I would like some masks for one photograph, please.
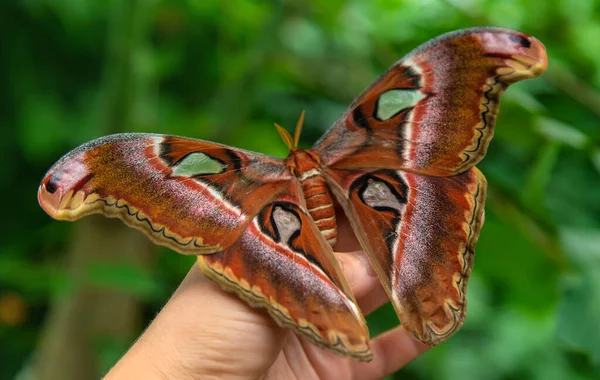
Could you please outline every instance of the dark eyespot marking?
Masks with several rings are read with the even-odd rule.
[[[411,83],[414,89],[419,89],[422,87],[421,84],[421,76],[413,67],[409,66],[401,66],[404,70],[404,75],[409,77],[410,78],[412,83]]]
[[[228,149],[225,149],[224,151],[233,163],[233,169],[237,171],[241,170],[241,164],[242,160],[240,156],[232,150]]]
[[[372,208],[379,211],[392,211],[396,213],[401,212],[404,206],[408,201],[408,194],[409,188],[405,182],[397,173],[392,170],[384,170],[386,169],[366,174],[357,179],[351,186],[351,192],[357,191],[363,203]]]
[[[522,47],[526,48],[529,48],[531,45],[531,41],[530,41],[526,38],[517,35],[511,34],[510,36],[509,34],[509,38],[512,42],[519,43]]]
[[[352,115],[353,113],[353,118],[357,126],[371,132],[371,128],[365,116],[360,108],[360,106],[358,106],[353,110]]]
[[[46,191],[51,194],[55,193],[57,189],[57,185],[56,184],[53,180],[54,180],[54,177],[51,177],[48,181],[45,186]]]

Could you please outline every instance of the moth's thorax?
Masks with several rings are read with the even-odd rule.
[[[290,152],[288,156],[284,161],[286,166],[296,177],[301,178],[304,174],[313,170],[318,170],[320,161],[318,154],[312,150],[308,150],[297,148],[293,148]]]
[[[321,233],[324,237],[331,245],[335,244],[337,235],[337,227],[333,200],[325,179],[320,172],[319,164],[320,160],[318,155],[315,151],[293,148],[285,161],[285,165],[300,181],[307,209]]]

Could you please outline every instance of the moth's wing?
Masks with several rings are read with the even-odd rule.
[[[92,213],[101,213],[110,217],[118,217],[131,226],[142,230],[155,242],[185,254],[201,254],[219,251],[233,243],[263,206],[285,187],[292,177],[280,160],[199,140],[155,134],[118,134],[101,138],[83,145],[67,154],[50,169],[44,178],[38,192],[39,203],[49,215],[56,219],[73,220]]]
[[[545,47],[534,38],[515,31],[490,28],[475,28],[448,34],[435,39],[418,48],[394,65],[356,100],[349,109],[313,147],[321,159],[321,169],[350,220],[355,232],[389,294],[404,327],[423,343],[436,344],[446,339],[461,326],[465,313],[465,291],[473,260],[473,251],[481,226],[486,185],[485,178],[474,166],[485,154],[492,135],[500,96],[510,83],[540,75],[548,65]]]
[[[418,339],[428,344],[437,344],[448,338],[462,325],[466,310],[466,286],[473,265],[474,249],[481,228],[486,189],[486,180],[479,170],[474,167],[464,173],[449,177],[425,176],[403,171],[386,169],[358,170],[328,170],[326,174],[338,202],[342,205],[363,248],[367,253],[387,292],[405,329]]]
[[[396,63],[356,99],[346,112],[312,148],[320,153],[322,166],[344,169],[368,168],[404,169],[422,174],[447,176],[464,172],[482,159],[493,135],[493,129],[499,105],[499,97],[510,83],[540,75],[547,66],[547,56],[543,44],[534,38],[512,30],[489,28],[475,28],[443,35],[421,46]]]
[[[294,179],[278,196],[263,207],[240,237],[233,245],[218,253],[198,257],[199,264],[203,272],[226,289],[234,292],[253,306],[265,307],[279,325],[292,329],[315,344],[341,354],[361,360],[369,360],[373,357],[369,347],[369,334],[363,317],[329,245],[322,236],[306,211],[299,193],[298,181]]]

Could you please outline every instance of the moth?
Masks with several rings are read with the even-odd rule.
[[[444,34],[419,47],[397,62],[365,90],[310,150],[298,148],[301,120],[294,136],[277,126],[291,153],[283,160],[207,141],[175,136],[140,133],[115,134],[91,141],[66,154],[47,173],[39,186],[38,199],[41,206],[54,219],[75,220],[94,212],[122,219],[125,223],[146,233],[154,242],[184,254],[197,255],[197,261],[204,274],[251,305],[265,308],[276,322],[317,345],[364,362],[372,359],[366,322],[334,256],[332,246],[337,236],[335,204],[342,208],[387,293],[405,329],[420,341],[433,346],[449,338],[463,323],[466,310],[465,293],[474,258],[474,248],[481,228],[487,180],[475,166],[484,156],[493,134],[501,94],[514,82],[540,75],[548,67],[545,46],[535,38],[509,29],[475,28]]]

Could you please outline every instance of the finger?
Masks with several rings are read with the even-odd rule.
[[[354,233],[350,223],[348,219],[344,213],[340,208],[336,208],[336,219],[338,235],[337,236],[337,241],[334,247],[334,251],[339,252],[352,252],[360,250],[361,248],[360,244]]]
[[[356,237],[346,216],[340,211],[336,215],[338,226],[338,241],[335,247],[335,251],[342,251],[335,254],[342,267],[345,276],[354,293],[360,308],[364,315],[367,315],[386,303],[389,302],[389,298],[382,285],[375,271],[371,265],[365,253],[359,250],[360,245]]]
[[[281,330],[263,309],[252,308],[232,293],[224,291],[215,283],[202,274],[198,265],[194,265],[190,270],[184,280],[163,309],[159,315],[167,314],[173,319],[177,318],[185,320],[197,335],[199,329],[209,332],[213,328],[221,330],[226,322],[228,329],[236,329],[236,325],[241,329],[240,333],[246,333],[247,324],[253,324],[260,334],[265,330]]]
[[[336,257],[340,263],[345,276],[349,284],[353,291],[359,306],[363,314],[367,315],[389,301],[389,299],[378,277],[368,261],[364,252],[343,252],[336,253]]]
[[[190,316],[194,316],[194,319],[211,319],[209,315],[218,315],[225,312],[232,313],[236,318],[245,319],[249,322],[258,323],[266,322],[267,325],[275,325],[269,317],[258,309],[249,308],[234,295],[221,289],[218,285],[203,275],[197,265],[193,265],[181,284],[163,309],[163,311],[179,315],[183,313]]]
[[[257,376],[272,364],[284,342],[286,334],[264,311],[250,307],[233,294],[223,291],[217,285],[202,274],[198,266],[194,265],[182,283],[140,339],[141,349],[145,349],[149,346],[164,357],[159,360],[167,360],[189,374],[210,373],[218,373],[229,368],[242,369],[250,377]],[[258,352],[257,357],[248,356],[246,352]],[[241,346],[239,342],[247,342]]]
[[[352,361],[353,370],[352,372],[355,379],[367,380],[370,379],[380,379],[393,373],[399,370],[405,366],[410,362],[432,347],[413,339],[401,326],[380,335],[373,339],[371,347],[375,358],[370,363],[358,362]]]

